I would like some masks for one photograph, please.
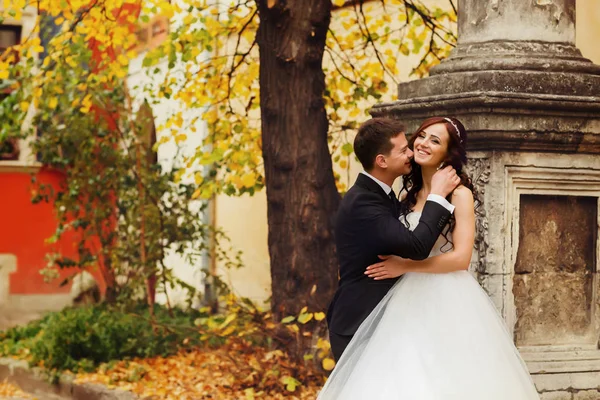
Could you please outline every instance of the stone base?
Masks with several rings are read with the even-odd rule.
[[[454,49],[450,57],[431,70],[431,77],[399,84],[398,102],[377,104],[371,111],[372,116],[394,116],[407,124],[409,132],[414,131],[423,119],[433,116],[456,116],[464,123],[470,135],[467,144],[469,150],[489,150],[561,152],[600,154],[600,67],[583,58],[578,49],[570,45],[554,43],[496,41],[472,44],[463,43]]]
[[[542,375],[552,377],[563,376],[564,378],[561,384],[574,380],[581,383],[579,389],[586,389],[593,388],[597,386],[600,388],[600,350],[595,346],[574,348],[554,346],[536,346],[534,347],[521,347],[520,351],[523,358],[527,363],[530,373],[535,374],[553,374],[551,375]]]
[[[424,97],[376,105],[370,112],[374,117],[385,116],[397,118],[407,125],[409,134],[415,131],[423,120],[432,116],[454,116],[460,119],[467,129],[469,135],[467,144],[468,150],[542,151],[547,152],[600,154],[600,97],[584,97],[514,93],[474,91],[465,93]]]
[[[584,373],[562,374],[551,374],[545,375],[533,374],[532,377],[541,396],[541,400],[596,400],[600,399],[600,372],[582,372]]]
[[[593,64],[590,60],[583,57],[579,49],[571,44],[520,40],[495,40],[480,42],[462,42],[454,49],[449,57],[440,64],[432,68],[431,76],[461,72],[489,70],[559,72],[583,74],[600,75],[600,66]]]

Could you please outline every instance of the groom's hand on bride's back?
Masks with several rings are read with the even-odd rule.
[[[439,170],[433,175],[431,183],[431,194],[439,195],[445,198],[460,184],[460,178],[457,174],[455,170],[452,166],[447,166],[444,168]]]
[[[409,271],[406,264],[407,260],[395,255],[386,255],[384,256],[380,255],[379,257],[382,261],[371,265],[367,267],[365,274],[370,278],[377,280],[389,279],[398,277]]]

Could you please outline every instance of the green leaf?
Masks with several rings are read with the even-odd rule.
[[[347,156],[353,153],[353,147],[351,143],[346,143],[342,146],[341,150],[343,155]]]
[[[303,313],[298,316],[298,322],[302,324],[306,324],[308,322],[313,319],[313,313]]]
[[[302,383],[290,376],[286,376],[281,378],[281,382],[285,385],[286,385],[286,390],[290,392],[295,392],[296,388]]]
[[[413,42],[413,54],[418,54],[420,51],[424,43],[419,39],[414,39]]]

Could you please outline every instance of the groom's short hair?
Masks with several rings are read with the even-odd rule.
[[[406,129],[405,125],[397,120],[389,118],[372,118],[361,125],[354,140],[354,150],[357,157],[365,170],[369,171],[373,169],[377,155],[380,154],[389,154],[393,147],[391,139],[405,133]]]

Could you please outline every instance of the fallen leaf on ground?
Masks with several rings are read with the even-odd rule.
[[[324,381],[324,377],[291,362],[282,351],[268,351],[260,347],[248,348],[234,348],[226,349],[198,349],[191,351],[183,351],[171,357],[160,357],[130,361],[121,361],[112,368],[101,372],[81,374],[76,375],[76,381],[80,383],[86,382],[102,384],[112,388],[116,387],[136,393],[142,398],[153,399],[172,399],[183,400],[187,399],[258,400],[277,400],[281,399],[296,400],[314,400]],[[288,385],[292,379],[299,384]]]
[[[0,382],[0,398],[4,398],[9,397],[23,399],[31,399],[35,400],[36,398],[22,391],[18,386],[5,382]]]

